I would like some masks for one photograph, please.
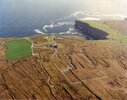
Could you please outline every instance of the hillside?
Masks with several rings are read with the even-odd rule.
[[[127,58],[126,35],[126,30],[121,29],[118,36],[115,32],[108,32],[113,30],[117,31],[118,27],[126,23],[121,23],[121,25],[116,25],[120,22],[113,21],[115,22],[111,22],[105,21],[107,22],[91,22],[93,23],[87,22],[87,25],[92,26],[94,30],[97,29],[101,32],[108,33],[105,38],[90,40],[84,39],[83,37],[75,36],[67,35],[69,36],[63,35],[51,36],[43,35],[39,35],[28,37],[22,39],[26,39],[32,43],[31,48],[32,54],[33,55],[25,58],[21,58],[18,60],[8,61],[6,57],[6,51],[10,48],[6,48],[6,42],[14,40],[16,43],[17,39],[15,38],[1,38],[0,41],[0,99],[31,99],[54,100],[102,100],[126,100],[127,98]],[[103,28],[97,28],[101,25],[107,26],[111,26],[108,30],[101,26]],[[55,41],[57,45],[57,49],[52,47]],[[110,34],[112,34],[114,38],[110,38]],[[94,26],[96,23],[97,26]],[[18,52],[20,51],[18,48]],[[122,37],[115,37],[120,36]]]

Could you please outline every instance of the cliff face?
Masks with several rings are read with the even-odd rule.
[[[94,40],[98,40],[107,39],[106,36],[107,38],[108,33],[99,29],[95,28],[84,22],[79,21],[75,21],[75,28],[82,33],[88,36],[89,37],[93,38]]]

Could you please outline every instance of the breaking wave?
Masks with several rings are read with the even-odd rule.
[[[82,19],[85,20],[100,20],[104,18],[111,18],[112,16],[112,18],[116,17],[114,18],[120,17],[118,18],[124,19],[125,17],[126,16],[118,15],[90,15],[89,17],[89,14],[87,14],[81,11],[76,11],[78,12],[73,12],[75,13],[71,14],[68,16],[62,17],[64,18],[59,18],[54,20],[48,21],[52,23],[48,24],[47,24],[43,26],[40,30],[38,29],[39,30],[34,30],[35,32],[43,34],[81,34],[77,32],[74,27],[75,21],[76,20]]]
[[[56,23],[52,23],[49,25],[45,25],[43,28],[44,31],[47,32],[48,32],[47,28],[51,28],[60,27],[66,25],[74,25],[74,22],[70,22],[66,21],[68,22],[59,22],[55,24]]]
[[[37,33],[44,34],[41,30],[37,29],[33,30]]]
[[[87,17],[85,13],[81,11],[76,11],[78,12],[75,12],[72,14],[68,16],[65,16],[65,17],[54,20],[49,21],[52,23],[50,24],[45,25],[42,27],[42,31],[43,33],[56,34],[78,34],[74,28],[74,26],[75,20],[80,19],[85,19],[83,18]]]

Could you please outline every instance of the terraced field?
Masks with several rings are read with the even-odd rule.
[[[79,37],[71,38],[75,36],[56,36],[56,42],[59,48],[53,48],[49,46],[52,42],[52,37],[44,36],[35,36],[28,38],[33,44],[32,48],[33,50],[33,55],[30,57],[14,61],[7,61],[5,57],[5,50],[4,41],[8,41],[10,39],[2,40],[1,38],[0,51],[0,57],[1,55],[0,62],[0,99],[31,99],[52,100],[102,100],[126,100],[127,98],[127,62],[127,50],[126,45],[122,45],[112,41],[100,41],[92,40],[88,41],[83,38]]]

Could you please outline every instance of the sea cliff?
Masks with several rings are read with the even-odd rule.
[[[75,23],[75,27],[77,30],[78,31],[79,31],[84,34],[88,36],[89,37],[90,37],[95,40],[99,40],[108,39],[106,38],[108,34],[108,33],[104,31],[91,26],[87,23],[83,22],[85,21],[76,20]]]

